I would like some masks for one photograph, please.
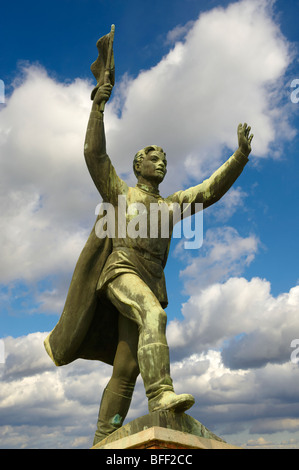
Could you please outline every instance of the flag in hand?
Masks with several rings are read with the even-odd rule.
[[[91,66],[91,70],[97,81],[97,85],[93,90],[91,94],[91,99],[93,100],[98,88],[105,83],[111,83],[114,87],[115,77],[115,69],[113,49],[114,29],[114,25],[112,25],[110,33],[102,37],[98,40],[96,45],[98,50],[98,57],[95,62],[93,62]]]

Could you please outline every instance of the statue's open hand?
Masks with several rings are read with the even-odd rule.
[[[99,87],[93,100],[96,105],[100,105],[103,101],[106,102],[109,100],[113,87],[110,83],[108,83],[103,85],[102,85]]]
[[[243,124],[245,125],[239,124],[238,129],[238,138],[239,148],[243,154],[247,156],[250,154],[251,150],[251,142],[253,138],[253,134],[250,134],[251,129],[252,128],[245,123]]]

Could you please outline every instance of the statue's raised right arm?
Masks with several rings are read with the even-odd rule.
[[[103,114],[101,108],[101,104],[109,100],[113,86],[110,84],[104,84],[98,88],[94,98],[89,118],[86,134],[84,148],[84,154],[87,166],[94,183],[102,197],[104,201],[113,203],[117,199],[117,195],[121,193],[125,190],[125,183],[118,177],[112,164],[106,152],[106,143]]]
[[[106,154],[106,143],[103,119],[103,111],[100,110],[101,105],[104,100],[105,103],[109,100],[113,86],[110,84],[106,84],[99,87],[93,101],[92,107],[89,119],[85,141],[84,149],[84,153],[86,161],[88,167],[92,163],[91,159],[98,158]]]

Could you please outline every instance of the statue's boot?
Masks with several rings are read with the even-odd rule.
[[[143,380],[148,401],[148,406],[149,412],[168,410],[172,410],[178,412],[183,412],[190,408],[194,403],[195,401],[193,396],[189,394],[182,394],[178,395],[174,392],[172,380],[170,374],[170,370],[169,349],[167,345],[160,343],[154,343],[143,346],[138,349],[138,359],[140,372]]]
[[[126,416],[128,412],[132,397],[134,387],[132,387],[132,392],[129,388],[128,392],[128,396],[122,395],[110,390],[107,386],[103,393],[98,416],[97,429],[94,438],[93,445],[95,445],[117,430],[121,427]]]

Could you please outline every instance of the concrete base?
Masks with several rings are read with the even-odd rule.
[[[154,412],[139,418],[127,424],[91,448],[94,449],[193,449],[237,449],[237,447],[230,445],[207,429],[207,428],[190,416],[184,413],[175,413],[168,410],[163,412]]]
[[[91,449],[101,449],[105,450],[114,449],[176,449],[236,449],[238,448],[229,444],[212,439],[203,438],[182,432],[164,428],[157,427],[153,427],[130,436],[119,439],[113,442],[104,444],[103,440]]]

